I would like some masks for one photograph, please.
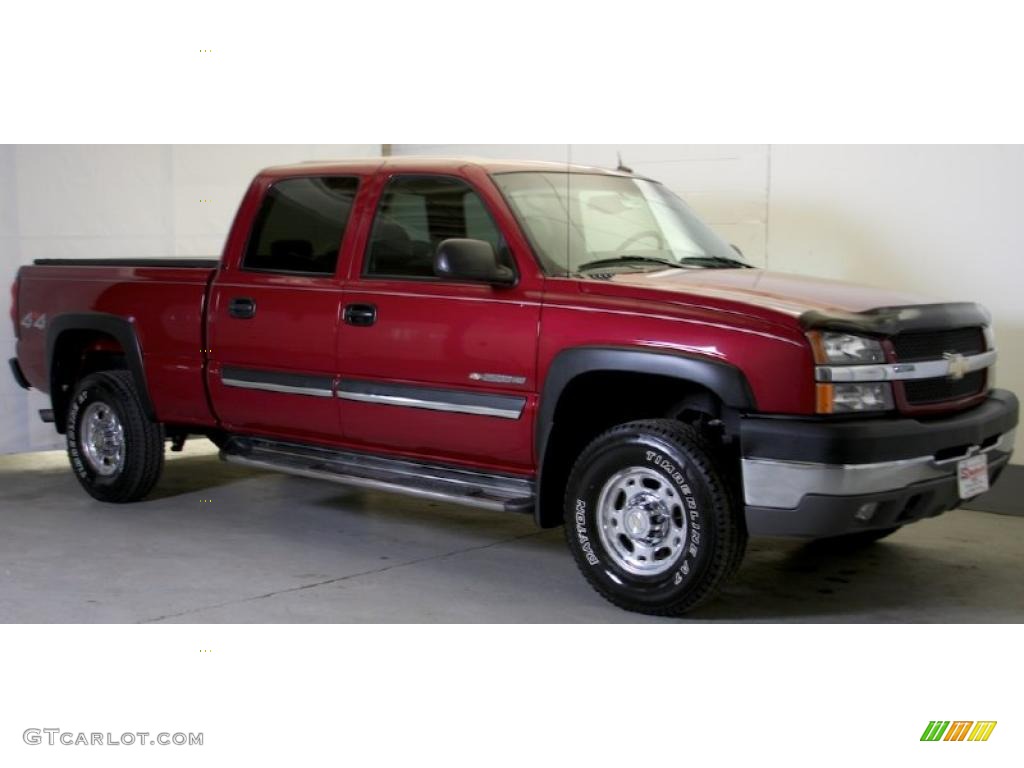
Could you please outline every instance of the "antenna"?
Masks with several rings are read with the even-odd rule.
[[[617,152],[618,166],[616,170],[621,172],[630,174],[634,173],[633,169],[624,165],[622,159],[621,152]]]

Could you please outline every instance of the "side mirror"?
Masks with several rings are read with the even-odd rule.
[[[499,263],[495,250],[491,244],[483,240],[453,238],[441,242],[434,256],[434,272],[436,276],[454,281],[475,282],[507,286],[515,283],[515,274],[510,268]]]

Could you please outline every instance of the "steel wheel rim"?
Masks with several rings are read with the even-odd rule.
[[[659,473],[645,467],[629,467],[614,474],[606,481],[599,494],[597,506],[597,524],[599,537],[605,549],[619,567],[628,573],[639,576],[657,576],[671,570],[681,558],[686,543],[688,523],[683,510],[683,499],[671,482]]]
[[[94,402],[87,407],[82,416],[80,432],[80,449],[91,468],[99,475],[107,477],[117,474],[123,467],[125,454],[124,435],[123,427],[117,415],[109,405],[103,402]]]

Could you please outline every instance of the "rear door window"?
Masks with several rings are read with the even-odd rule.
[[[242,264],[243,270],[331,276],[335,273],[341,243],[351,212],[358,187],[358,179],[351,177],[304,177],[279,181],[268,190],[256,219]]]

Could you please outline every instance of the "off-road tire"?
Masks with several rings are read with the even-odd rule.
[[[674,420],[645,420],[618,425],[597,437],[579,455],[568,480],[565,501],[566,538],[577,565],[591,586],[610,602],[625,609],[648,614],[679,616],[709,601],[738,567],[746,546],[747,536],[737,488],[730,487],[728,479],[733,476],[722,464],[722,453],[694,427]],[[604,545],[598,528],[598,500],[603,486],[617,473],[636,467],[656,472],[676,490],[687,521],[682,553],[667,572],[656,575],[637,575],[624,569],[615,555]]]
[[[85,490],[93,497],[103,502],[124,503],[139,501],[150,492],[160,477],[163,468],[165,439],[162,425],[151,421],[146,415],[131,374],[123,370],[110,370],[87,375],[77,383],[67,414],[66,425],[67,452],[74,473]],[[114,412],[123,430],[123,461],[119,469],[111,475],[105,476],[96,471],[87,458],[81,444],[83,431],[83,416],[92,403],[103,403]]]

